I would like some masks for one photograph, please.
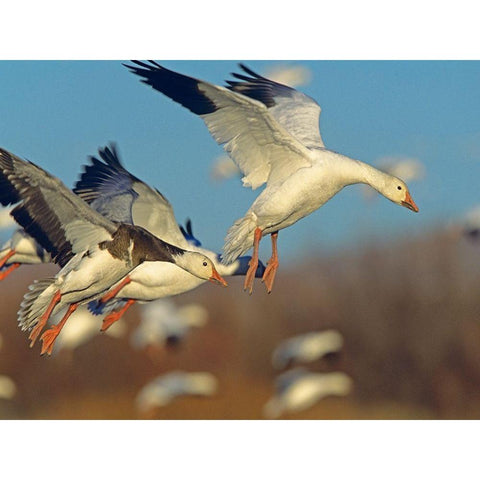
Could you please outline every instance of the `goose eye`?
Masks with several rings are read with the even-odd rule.
[[[208,265],[206,261],[204,261],[203,264],[203,266],[207,267],[206,266]]]
[[[397,186],[397,188],[398,190],[402,190],[402,187],[401,186]]]

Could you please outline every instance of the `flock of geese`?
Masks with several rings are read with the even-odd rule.
[[[251,295],[255,278],[261,278],[268,292],[272,291],[279,264],[277,241],[279,232],[319,208],[347,185],[366,183],[392,202],[416,212],[417,208],[404,181],[390,174],[326,148],[319,131],[320,106],[311,98],[293,88],[263,77],[240,63],[241,73],[232,73],[234,78],[219,86],[166,69],[154,61],[131,61],[126,67],[148,85],[201,117],[216,142],[222,146],[241,172],[243,185],[254,189],[265,186],[244,216],[234,222],[227,233],[222,255],[203,248],[193,234],[190,222],[184,227],[179,226],[169,202],[159,191],[132,175],[121,162],[114,144],[99,149],[98,156],[92,156],[72,190],[39,166],[0,147],[0,203],[5,206],[15,205],[11,214],[20,227],[0,253],[0,279],[4,279],[22,264],[54,262],[61,268],[54,277],[35,281],[24,296],[17,316],[20,328],[29,332],[30,347],[39,339],[42,343],[41,354],[50,354],[56,339],[70,316],[80,306],[86,304],[91,311],[103,315],[102,331],[108,330],[136,301],[146,302],[186,292],[207,281],[226,287],[225,275],[245,275],[244,287]],[[258,257],[259,241],[268,234],[271,238],[272,254],[265,267]],[[60,312],[64,314],[55,325],[47,325],[49,320]],[[244,255],[253,248],[252,256]]]

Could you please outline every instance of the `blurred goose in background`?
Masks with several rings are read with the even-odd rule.
[[[253,247],[252,259],[243,287],[251,293],[257,265],[259,244],[262,237],[271,234],[272,254],[262,278],[268,292],[271,292],[278,267],[277,237],[278,231],[291,225],[319,208],[347,185],[362,183],[368,184],[392,202],[418,212],[417,208],[404,182],[365,163],[326,149],[322,140],[319,128],[320,106],[311,98],[292,88],[260,76],[244,65],[239,65],[245,74],[234,73],[235,80],[227,81],[228,87],[219,86],[166,69],[153,61],[145,62],[133,61],[134,65],[126,65],[132,72],[141,77],[143,82],[177,102],[202,118],[216,142],[223,146],[242,172],[244,186],[254,189],[267,184],[243,218],[238,219],[227,233],[222,259],[228,264]]]
[[[62,330],[62,334],[56,340],[53,353],[67,351],[72,352],[80,346],[85,344],[99,333],[98,317],[91,313],[86,306],[82,305],[73,314],[69,322],[67,322]],[[126,335],[127,327],[126,323],[121,320],[104,333],[113,338],[121,338]]]
[[[311,332],[289,338],[276,347],[272,355],[272,363],[275,368],[282,369],[293,363],[307,362],[311,362],[320,358],[330,353],[338,352],[343,346],[343,337],[337,330],[326,330],[319,332]]]
[[[199,253],[187,251],[164,242],[144,229],[133,225],[112,222],[93,210],[59,180],[31,162],[25,161],[0,148],[0,201],[4,206],[19,203],[11,212],[16,221],[50,253],[54,262],[60,265],[61,270],[55,277],[37,281],[29,287],[29,292],[25,295],[19,312],[18,321],[22,330],[30,330],[29,338],[32,346],[54,312],[67,306],[67,311],[58,324],[52,326],[42,334],[42,353],[50,354],[55,340],[69,317],[79,305],[99,298],[113,285],[144,261],[171,262],[202,278],[225,284],[224,280],[219,276],[211,260]]]
[[[464,216],[460,223],[460,227],[464,234],[473,240],[477,241],[480,237],[480,205],[471,208]]]
[[[208,311],[202,306],[198,304],[189,304],[178,307],[171,300],[158,300],[141,306],[141,322],[131,335],[131,343],[134,348],[141,349],[158,346],[163,347],[166,345],[176,345],[181,342],[192,328],[198,328],[203,326],[207,323],[208,317]]]
[[[217,254],[200,246],[200,242],[193,235],[191,222],[187,221],[186,228],[179,227],[170,202],[157,190],[152,188],[126,170],[121,162],[115,145],[99,150],[99,158],[90,157],[90,164],[84,167],[84,172],[74,188],[74,192],[94,209],[112,221],[128,223],[143,227],[154,235],[178,247],[201,253],[211,260],[221,276],[244,275],[247,271],[251,257],[242,257],[228,266],[221,263]],[[106,329],[125,313],[127,309],[137,301],[147,302],[184,293],[201,285],[205,280],[191,274],[173,264],[153,262],[145,262],[130,273],[127,278],[122,280],[112,287],[112,291],[100,301],[90,307],[94,313],[108,313],[103,322],[102,331]],[[256,273],[256,277],[261,277],[265,268],[259,261]]]
[[[40,246],[35,240],[22,229],[16,229],[12,236],[0,249],[0,281],[4,279],[16,269],[23,264],[36,264],[47,263],[51,261],[50,256],[47,251]]]
[[[231,178],[235,176],[241,177],[241,172],[240,170],[229,156],[225,155],[219,155],[215,160],[211,168],[210,174],[213,181],[220,182]]]
[[[310,69],[303,65],[279,63],[267,69],[264,75],[268,79],[277,83],[285,85],[292,88],[295,88],[308,85],[312,79],[312,73]]]
[[[5,375],[0,375],[0,399],[4,399],[9,400],[13,398],[17,393],[17,389],[14,381],[9,377]],[[3,344],[3,337],[0,333],[0,351]]]
[[[136,408],[139,412],[144,413],[154,408],[166,406],[176,398],[180,396],[186,396],[190,395],[201,396],[210,396],[216,393],[218,389],[218,383],[215,377],[211,373],[205,372],[199,372],[189,373],[181,371],[174,371],[169,373],[159,376],[144,386],[137,395],[135,401]]]
[[[9,400],[13,399],[17,392],[17,388],[15,382],[9,377],[5,375],[0,375],[0,399]]]
[[[331,395],[340,396],[348,395],[352,389],[353,383],[350,377],[342,372],[322,373],[313,373],[304,368],[295,368],[284,373],[278,376],[275,383],[275,395],[265,404],[263,412],[265,417],[270,418],[277,418],[286,413],[293,413],[308,409],[324,398]]]

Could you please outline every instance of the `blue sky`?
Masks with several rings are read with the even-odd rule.
[[[480,201],[478,182],[480,171],[480,61],[306,61],[274,62],[241,60],[261,74],[277,63],[306,66],[312,73],[311,82],[300,89],[317,100],[322,107],[321,130],[326,147],[372,164],[385,156],[405,156],[417,158],[426,165],[425,180],[410,183],[411,193],[421,212],[416,214],[379,197],[375,202],[364,202],[359,186],[347,187],[318,211],[282,232],[279,237],[280,257],[289,262],[306,253],[353,247],[368,240],[386,241],[395,236],[407,237],[457,218]],[[195,232],[206,247],[220,251],[226,231],[233,221],[242,216],[258,193],[242,187],[240,179],[232,179],[220,184],[211,182],[210,168],[222,149],[213,141],[200,118],[143,84],[118,61],[0,61],[0,145],[18,155],[39,164],[71,186],[88,156],[111,140],[117,143],[125,165],[136,175],[159,189],[172,202],[178,220],[192,219]],[[237,67],[237,61],[158,61],[167,67],[221,85]],[[265,259],[270,255],[270,241],[264,239],[262,250]]]

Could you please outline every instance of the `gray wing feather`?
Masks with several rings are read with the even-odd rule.
[[[111,239],[117,228],[114,224],[92,209],[80,198],[71,192],[61,181],[33,163],[23,160],[5,150],[0,149],[0,167],[1,185],[6,187],[0,196],[0,200],[4,205],[20,202],[14,209],[12,213],[17,222],[47,250],[55,261],[63,266],[75,254],[86,250],[95,243]]]
[[[154,235],[169,243],[186,248],[187,243],[179,228],[171,205],[168,201],[159,191],[152,188],[126,170],[120,161],[116,146],[112,145],[99,150],[99,156],[101,160],[95,157],[90,157],[91,164],[84,166],[84,171],[80,180],[75,184],[74,192],[90,204],[90,206],[112,221],[127,223],[143,227]]]

